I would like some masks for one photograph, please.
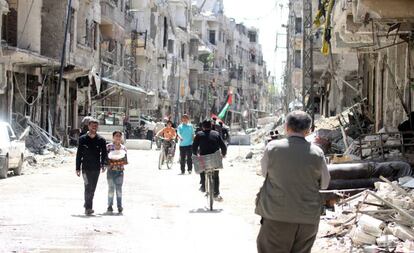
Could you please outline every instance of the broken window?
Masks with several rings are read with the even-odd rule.
[[[164,48],[167,47],[167,40],[169,43],[168,38],[168,28],[167,17],[164,17],[164,31],[163,42],[163,46]]]
[[[3,15],[2,19],[3,19],[2,40],[6,41],[9,46],[16,46],[17,44],[17,13],[16,9],[10,7],[10,11],[5,15]]]
[[[295,68],[301,68],[301,50],[295,50],[294,57],[294,62]]]
[[[256,84],[256,77],[253,73],[253,75],[251,75],[251,80],[250,78],[251,83]]]
[[[295,33],[297,34],[301,34],[302,32],[302,18],[300,17],[296,17],[295,20]]]
[[[170,54],[174,53],[174,40],[168,40],[168,53],[172,53]]]
[[[214,45],[216,45],[216,31],[214,30],[210,30],[209,33],[209,42]]]
[[[255,61],[256,63],[256,55],[254,53],[250,53],[250,61],[254,63]]]
[[[89,27],[89,23],[88,19],[86,19],[85,24],[85,34],[84,39],[85,43],[83,43],[87,46],[90,46],[90,34],[89,36],[90,31]]]
[[[249,31],[248,33],[249,41],[252,43],[256,43],[257,39],[257,33],[252,31]]]
[[[98,34],[98,23],[95,21],[93,21],[91,31],[92,38],[92,42],[90,43],[92,43],[91,47],[95,50],[97,50]]]
[[[190,46],[189,51],[190,49],[190,55],[193,56],[197,56],[198,54],[198,39],[191,39],[190,42]]]

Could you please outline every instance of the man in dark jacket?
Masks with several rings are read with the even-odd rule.
[[[101,169],[103,174],[105,170],[105,166],[107,159],[106,140],[102,137],[97,134],[98,126],[98,121],[94,119],[90,119],[88,123],[89,131],[84,135],[79,138],[79,144],[76,157],[76,172],[77,176],[81,176],[81,171],[84,180],[85,190],[84,195],[85,201],[84,206],[86,215],[90,215],[94,213],[92,208],[93,204],[93,199],[97,184],[100,172]]]
[[[198,132],[195,137],[192,148],[194,155],[205,155],[212,154],[221,149],[222,156],[225,157],[227,150],[227,148],[223,140],[220,135],[217,131],[212,130],[212,123],[209,119],[202,122],[202,131]],[[214,184],[214,196],[216,201],[222,201],[222,197],[220,196],[219,185],[219,172],[215,171],[213,176]],[[201,180],[200,181],[201,186],[199,191],[205,192],[205,173],[201,173],[200,176]]]

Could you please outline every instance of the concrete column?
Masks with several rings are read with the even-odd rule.
[[[385,82],[384,107],[384,125],[387,126],[392,126],[393,124],[393,117],[395,106],[395,101],[397,98],[396,96],[394,84],[390,72],[389,74],[389,70],[386,66],[384,75],[385,77]],[[393,71],[393,67],[392,67],[395,63],[395,49],[393,48],[389,48],[386,53],[387,57],[386,62],[390,67],[392,72]]]
[[[406,86],[406,76],[405,74],[407,66],[408,66],[406,60],[406,48],[407,48],[406,44],[402,44],[402,45],[397,46],[395,51],[396,55],[396,63],[394,69],[395,76],[396,82],[401,93],[405,104],[408,105],[408,100],[404,94],[405,94]],[[395,107],[396,109],[394,115],[394,126],[398,126],[403,120],[405,117],[406,119],[406,112],[405,114],[404,108],[397,94],[397,97]]]
[[[383,101],[384,102],[382,98],[384,97],[384,67],[382,58],[382,54],[379,54],[379,58],[378,56],[376,63],[376,90],[374,91],[376,94],[376,100],[374,101],[375,111],[376,112],[375,119],[375,130],[377,131],[381,129],[384,121],[383,115],[384,115]]]

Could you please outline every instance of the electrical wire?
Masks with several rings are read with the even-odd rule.
[[[12,65],[12,69],[11,71],[13,74],[13,83],[15,82],[16,85],[14,85],[16,88],[20,96],[25,103],[30,106],[34,105],[40,98],[42,94],[46,80],[48,76],[47,73],[45,76],[42,82],[42,85],[40,90],[38,93],[37,97],[32,102],[28,102],[24,95],[22,93],[19,87],[19,84]]]
[[[280,3],[281,0],[277,0],[275,3],[275,4],[270,11],[266,14],[258,17],[250,18],[241,18],[241,20],[248,21],[259,21],[266,18],[272,14],[277,8],[279,3]]]

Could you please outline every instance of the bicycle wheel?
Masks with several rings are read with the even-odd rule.
[[[209,201],[210,211],[213,211],[214,194],[214,183],[212,173],[209,173],[208,175],[209,187],[209,191],[208,193],[209,197]]]
[[[161,149],[159,157],[158,169],[161,170],[162,166],[164,162],[164,153],[163,149]]]
[[[166,157],[166,164],[168,169],[171,169],[173,164],[173,157],[171,155],[168,155],[167,159]]]

